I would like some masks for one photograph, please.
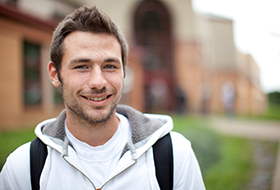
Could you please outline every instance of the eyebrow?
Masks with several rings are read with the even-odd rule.
[[[91,62],[91,59],[85,58],[76,58],[70,61],[71,65],[72,64],[84,62],[85,63]]]
[[[93,61],[89,58],[76,58],[70,61],[71,66],[72,64],[83,63],[89,63]],[[113,57],[108,57],[110,58],[106,58],[101,62],[105,62],[109,63],[111,62],[122,63],[122,61],[117,58]]]
[[[109,58],[107,58],[103,61],[106,62],[122,62],[118,59],[113,57]]]

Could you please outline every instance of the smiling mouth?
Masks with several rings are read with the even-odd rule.
[[[102,101],[110,97],[112,95],[107,95],[109,96],[97,97],[84,97],[87,99],[93,101]]]

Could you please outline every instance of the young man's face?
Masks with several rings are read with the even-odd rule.
[[[49,67],[49,72],[53,85],[57,87],[61,85],[62,87],[64,100],[67,113],[67,117],[71,116],[94,123],[107,121],[115,111],[116,106],[120,100],[123,86],[124,75],[121,54],[121,48],[117,39],[112,35],[104,33],[96,34],[89,32],[82,32],[78,31],[70,34],[65,38],[64,43],[65,51],[62,60],[62,65],[60,74],[62,82],[58,81],[56,70],[50,63]]]

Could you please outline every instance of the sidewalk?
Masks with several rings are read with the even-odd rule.
[[[223,134],[242,137],[255,140],[261,140],[271,142],[280,142],[280,122],[268,121],[255,121],[241,120],[233,118],[214,117],[212,118],[211,119],[212,125],[214,129]],[[272,186],[272,190],[280,190],[280,145],[279,147],[278,154],[275,163],[275,167],[273,177]]]

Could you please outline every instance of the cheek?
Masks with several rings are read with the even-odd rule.
[[[122,90],[124,82],[124,79],[122,75],[118,75],[118,76],[111,77],[107,80],[111,82],[108,82],[115,88],[119,90]]]
[[[63,76],[65,77],[62,78],[64,90],[65,88],[68,92],[73,91],[77,91],[83,87],[84,86],[83,83],[82,79],[80,76],[76,76],[76,74],[73,73],[69,74]]]

